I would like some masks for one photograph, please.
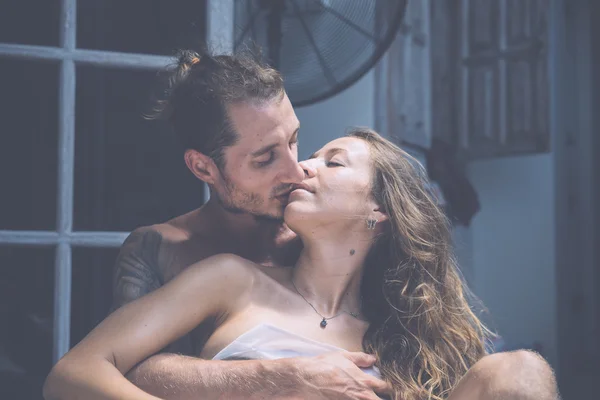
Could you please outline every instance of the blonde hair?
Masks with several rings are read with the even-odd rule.
[[[370,129],[359,128],[350,132],[348,136],[365,140],[370,148],[373,173],[371,194],[388,217],[384,231],[376,240],[368,256],[362,283],[363,311],[371,324],[363,339],[364,350],[375,355],[383,377],[392,384],[396,391],[394,398],[403,400],[444,399],[473,364],[485,355],[485,339],[490,333],[471,309],[467,298],[470,294],[463,280],[454,257],[449,222],[428,191],[425,172],[418,162],[406,152]]]

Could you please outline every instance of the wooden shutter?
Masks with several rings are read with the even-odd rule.
[[[547,41],[548,0],[461,0],[461,11],[457,17],[461,28],[459,36],[461,53],[459,70],[460,80],[460,120],[458,136],[461,149],[466,151],[473,158],[479,158],[550,151],[550,141],[548,103]]]
[[[430,52],[431,48],[429,31],[430,21],[430,0],[408,1],[406,11],[401,29],[396,39],[376,69],[376,130],[400,143],[408,143],[419,147],[426,148],[430,147],[432,134],[431,123],[431,71]]]

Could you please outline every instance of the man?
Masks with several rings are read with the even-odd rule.
[[[116,263],[113,307],[119,307],[163,285],[189,265],[217,253],[233,253],[266,266],[293,265],[300,246],[295,236],[282,222],[283,212],[291,186],[303,179],[304,173],[297,163],[299,122],[284,90],[280,74],[249,57],[200,55],[183,51],[173,73],[169,98],[162,104],[161,115],[167,116],[185,148],[185,162],[191,173],[211,187],[210,201],[201,208],[162,224],[136,229],[125,242]],[[315,393],[315,388],[322,389],[323,399],[346,399],[375,398],[373,388],[368,386],[366,376],[359,368],[372,366],[374,358],[365,354],[331,354],[314,358],[242,361],[214,361],[188,357],[198,354],[211,327],[206,323],[171,349],[189,355],[161,354],[150,358],[129,373],[128,378],[144,390],[162,398],[200,398],[203,387],[223,394],[223,398],[305,398],[304,393]],[[508,379],[500,380],[489,370],[497,364],[521,366],[512,372],[535,366],[547,372],[547,366],[537,358],[519,354],[491,358],[470,372],[459,386],[459,392],[487,396],[484,386],[504,395],[508,388],[521,396],[524,392]],[[533,380],[545,387],[554,387],[547,375],[534,373]]]
[[[280,74],[248,57],[209,56],[183,52],[175,69],[168,100],[162,104],[161,115],[168,117],[185,149],[185,161],[190,171],[211,188],[210,201],[201,208],[162,224],[136,229],[124,243],[116,263],[114,287],[114,308],[119,307],[163,285],[189,265],[217,253],[233,253],[264,265],[293,265],[300,247],[293,233],[282,224],[283,212],[291,186],[303,179],[304,173],[297,163],[299,122],[285,92]],[[246,398],[253,394],[262,397],[277,395],[284,386],[295,385],[294,391],[302,397],[302,387],[328,386],[334,399],[349,388],[357,393],[373,391],[360,381],[365,375],[357,365],[365,367],[373,364],[373,357],[338,354],[317,359],[283,360],[272,362],[216,362],[170,354],[156,355],[131,371],[128,377],[141,388],[157,396],[179,398],[185,395],[194,398],[194,387],[212,385],[227,398]],[[207,326],[199,328],[173,349],[188,355],[195,355],[204,342]]]

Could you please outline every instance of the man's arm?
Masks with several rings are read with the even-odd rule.
[[[195,398],[200,394],[206,395],[204,388],[208,386],[212,387],[215,393],[228,393],[233,396],[236,392],[244,399],[250,392],[246,391],[249,381],[261,381],[264,387],[264,380],[258,376],[262,369],[259,363],[246,363],[235,365],[231,363],[212,362],[177,354],[161,353],[142,362],[128,372],[127,377],[132,383],[146,391],[162,398],[177,399],[186,397]],[[163,243],[163,235],[155,228],[142,228],[133,232],[125,241],[120,252],[115,265],[113,288],[113,311],[147,294],[163,285],[164,281],[162,272],[170,265],[158,265],[167,263],[173,258],[166,254],[167,250]],[[289,375],[287,379],[291,382]]]
[[[268,383],[273,381],[265,378],[266,369],[258,362],[237,362],[209,361],[177,354],[161,353],[147,359],[130,370],[126,376],[134,384],[147,392],[163,398],[173,399],[198,398],[198,395],[206,395],[206,387],[211,388],[213,393],[228,393],[230,397],[248,398],[251,393],[272,393]],[[166,254],[168,246],[163,246],[164,236],[154,228],[142,228],[133,232],[125,241],[115,264],[113,287],[113,311],[157,289],[164,284],[163,271],[170,267],[167,263],[175,257]],[[281,374],[274,371],[270,372],[272,378],[279,382],[280,395],[285,392],[284,385],[294,385],[293,369],[287,366],[285,379],[278,379]]]
[[[159,254],[163,240],[162,234],[154,228],[140,228],[130,234],[123,244],[116,261],[114,269],[112,311],[160,287],[164,282],[159,264]]]
[[[261,399],[278,399],[295,400],[299,399],[332,400],[380,400],[376,393],[389,396],[392,392],[391,386],[387,383],[364,373],[358,367],[369,368],[375,363],[375,357],[363,353],[339,352],[315,357],[290,358],[274,360],[258,360],[236,361],[206,360],[170,354],[162,354],[154,356],[132,372],[141,388],[152,395],[169,400],[226,399],[236,400]]]
[[[196,400],[200,398],[213,399],[238,399],[291,398],[300,385],[300,377],[294,364],[287,360],[263,361],[259,360],[241,361],[205,360],[192,357],[164,353],[152,357],[129,373],[127,377],[139,387],[145,391],[163,399],[174,400]]]
[[[175,256],[169,246],[164,245],[165,239],[159,229],[154,227],[143,227],[135,230],[126,239],[119,253],[114,267],[113,284],[113,298],[111,312],[157,289],[165,283],[164,276]],[[148,359],[134,367],[127,375],[128,379],[137,386],[154,393],[163,393],[159,390],[174,387],[184,388],[197,383],[197,377],[190,375],[191,370],[186,363],[186,357],[176,354],[162,354]],[[176,344],[171,344],[162,353],[177,353],[182,352],[190,356],[189,342],[191,338],[187,335]],[[170,372],[164,375],[165,370]]]

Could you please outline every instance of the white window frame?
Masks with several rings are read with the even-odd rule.
[[[89,231],[73,231],[74,187],[76,80],[76,65],[94,65],[104,67],[116,67],[124,69],[144,69],[157,70],[163,68],[173,61],[170,57],[153,55],[79,49],[76,45],[77,0],[61,0],[59,47],[41,46],[0,43],[0,57],[5,58],[13,58],[39,61],[48,60],[60,63],[60,69],[58,99],[59,104],[58,147],[58,163],[56,227],[54,231],[0,230],[0,245],[43,246],[56,246],[54,291],[53,362],[57,361],[69,350],[70,342],[72,247],[90,247],[111,248],[120,247],[130,232]],[[228,53],[232,52],[233,34],[233,0],[207,0],[207,42],[215,52]],[[205,186],[205,203],[208,198],[208,190]]]

